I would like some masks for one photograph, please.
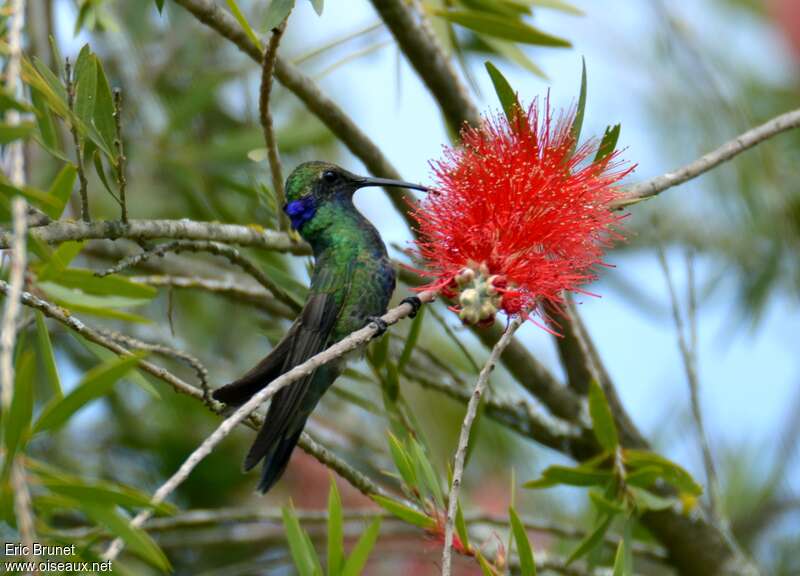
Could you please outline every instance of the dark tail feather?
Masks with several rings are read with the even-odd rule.
[[[212,397],[216,400],[230,406],[240,406],[245,403],[254,395],[269,383],[262,380],[251,379],[246,381],[239,380],[216,389],[212,392]]]
[[[271,489],[283,474],[290,460],[291,455],[298,441],[302,431],[302,428],[292,435],[281,439],[272,445],[265,457],[263,466],[261,479],[258,485],[258,491],[264,494]],[[245,465],[246,469],[252,468],[257,462],[250,463],[246,461]]]

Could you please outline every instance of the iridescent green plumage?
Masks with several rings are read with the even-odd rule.
[[[301,236],[312,246],[315,262],[308,298],[300,316],[270,354],[237,381],[215,390],[214,398],[230,405],[239,406],[273,380],[384,313],[395,287],[395,274],[378,231],[357,211],[351,199],[358,188],[377,185],[425,189],[419,186],[397,181],[359,177],[329,163],[310,162],[298,166],[286,181],[287,204],[284,208]],[[265,493],[281,476],[307,419],[321,397],[339,375],[342,366],[339,362],[329,364],[276,393],[272,400],[265,422],[247,456],[244,467],[249,470],[264,458],[264,467],[259,489]]]

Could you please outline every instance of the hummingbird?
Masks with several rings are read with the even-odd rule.
[[[216,389],[213,398],[231,407],[240,406],[279,376],[369,323],[376,324],[378,335],[387,329],[380,317],[385,313],[396,284],[396,275],[385,246],[376,228],[358,211],[353,202],[354,193],[361,188],[379,186],[428,191],[424,186],[396,180],[358,176],[332,163],[315,161],[301,164],[288,176],[285,186],[286,202],[283,209],[290,219],[291,225],[312,248],[314,265],[307,299],[298,317],[285,335],[266,357],[236,381]],[[244,461],[246,472],[264,460],[258,491],[265,493],[276,483],[285,470],[307,420],[322,396],[344,369],[344,360],[340,359],[319,368],[313,373],[280,390],[273,396],[264,422]],[[412,305],[414,316],[421,302],[413,296],[403,300]]]

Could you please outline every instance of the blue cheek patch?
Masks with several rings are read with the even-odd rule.
[[[315,201],[312,196],[306,196],[300,199],[292,201],[285,205],[284,212],[289,216],[293,230],[299,230],[302,225],[313,218],[317,209]]]

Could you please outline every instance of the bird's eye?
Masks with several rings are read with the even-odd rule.
[[[332,183],[336,181],[337,179],[337,174],[333,171],[328,170],[330,171],[325,171],[322,175],[322,179],[327,183]]]

